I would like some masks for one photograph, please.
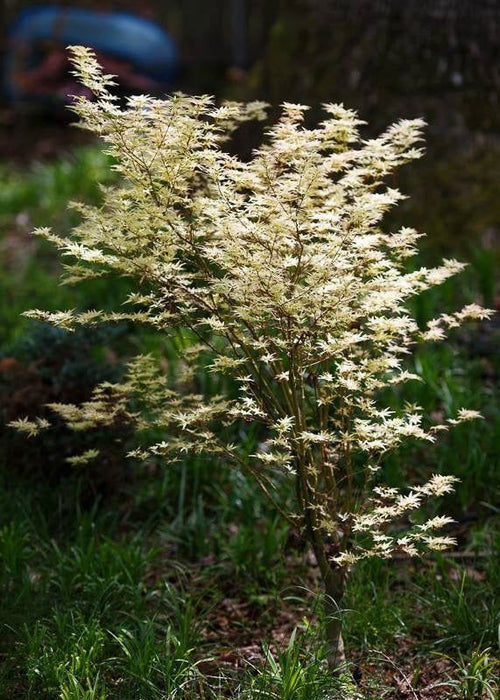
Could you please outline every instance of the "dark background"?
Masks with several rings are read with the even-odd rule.
[[[208,92],[220,98],[264,99],[277,106],[284,99],[311,104],[313,119],[321,102],[334,101],[356,108],[369,123],[367,135],[402,117],[424,117],[427,121],[427,158],[401,174],[401,184],[418,202],[406,205],[414,224],[428,231],[438,249],[446,249],[450,236],[454,246],[473,244],[490,247],[497,245],[500,216],[498,173],[500,119],[499,100],[500,74],[500,3],[495,0],[278,0],[238,0],[104,1],[83,0],[58,4],[62,8],[78,5],[95,9],[133,11],[158,21],[175,39],[180,49],[181,71],[173,88],[191,92]],[[84,138],[77,130],[67,128],[67,118],[7,104],[4,98],[0,115],[0,149],[3,157],[13,162],[49,158]],[[16,0],[5,0],[2,6],[1,29],[3,52],[8,46],[8,26],[18,10],[35,3]],[[245,156],[254,143],[251,131],[239,136],[238,148]]]

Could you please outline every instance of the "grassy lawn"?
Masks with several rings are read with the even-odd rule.
[[[496,320],[456,333],[447,344],[416,351],[410,367],[426,381],[410,384],[386,397],[387,402],[419,402],[425,410],[451,416],[461,406],[481,410],[485,420],[466,424],[443,436],[435,447],[410,446],[385,461],[385,480],[399,486],[405,472],[414,483],[433,473],[453,474],[461,479],[454,494],[435,507],[456,519],[447,532],[459,540],[456,550],[423,560],[366,561],[360,565],[350,581],[345,613],[345,637],[357,689],[350,692],[324,670],[321,636],[322,624],[318,572],[298,536],[270,508],[245,477],[225,464],[194,457],[171,466],[152,461],[140,465],[124,458],[135,438],[125,430],[73,437],[60,425],[49,435],[29,441],[0,426],[0,628],[0,698],[84,700],[258,698],[292,700],[348,697],[437,700],[495,698],[498,679],[500,559],[498,456],[500,441],[498,325]],[[113,179],[109,161],[91,146],[75,152],[73,158],[20,172],[0,171],[0,266],[0,412],[3,423],[17,415],[41,415],[41,403],[55,400],[82,401],[96,382],[120,376],[123,360],[139,350],[152,352],[175,373],[173,350],[165,341],[127,327],[69,334],[46,329],[19,316],[28,308],[110,307],[124,295],[125,283],[93,282],[75,289],[58,286],[59,263],[48,248],[28,235],[33,226],[50,224],[63,232],[75,223],[75,215],[66,209],[69,200],[99,201],[97,182],[110,183]],[[471,246],[466,273],[419,299],[416,311],[419,322],[470,301],[494,305],[496,252]],[[70,453],[97,444],[105,446],[101,460],[82,469],[65,463]],[[260,436],[247,427],[234,436],[253,449]],[[204,391],[217,392],[212,376],[201,375],[195,380]],[[283,498],[292,498],[283,485]]]

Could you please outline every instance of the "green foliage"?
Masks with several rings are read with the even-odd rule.
[[[265,592],[271,591],[275,585],[284,579],[285,571],[281,558],[288,534],[288,528],[283,526],[279,518],[275,515],[274,519],[268,519],[263,527],[256,527],[254,523],[238,528],[228,541],[225,549],[236,574],[257,585]]]
[[[421,607],[423,620],[428,621],[431,633],[436,635],[437,643],[445,649],[454,648],[469,648],[475,643],[479,645],[498,645],[498,631],[500,608],[496,599],[500,578],[500,568],[497,563],[491,562],[478,571],[449,569],[444,561],[437,565],[431,585],[426,577],[419,581],[417,576],[416,596]],[[498,542],[493,542],[494,551],[498,551]]]
[[[31,235],[31,228],[51,220],[56,230],[66,230],[77,223],[79,218],[75,211],[68,209],[68,202],[75,199],[98,204],[102,197],[101,186],[111,184],[116,178],[111,168],[111,160],[96,147],[87,147],[76,150],[71,157],[50,164],[35,164],[28,172],[9,169],[4,166],[0,168],[0,229],[2,233],[2,259],[0,265],[0,311],[2,322],[0,333],[0,343],[10,340],[17,335],[26,324],[21,315],[28,305],[35,303],[54,310],[75,301],[75,293],[79,304],[101,305],[112,290],[108,284],[106,290],[102,285],[73,293],[54,285],[54,274],[60,271],[59,263],[48,253],[48,247],[39,243]]]
[[[272,649],[268,644],[264,644],[265,665],[260,669],[252,684],[252,689],[248,695],[243,692],[243,697],[265,698],[267,700],[307,700],[311,698],[328,698],[333,685],[332,676],[325,669],[325,652],[320,647],[318,639],[310,632],[297,635],[297,629],[294,629],[284,650],[278,648]],[[336,685],[341,686],[337,681]]]
[[[76,149],[70,156],[53,163],[32,165],[29,172],[12,170],[3,165],[0,171],[0,181],[2,185],[0,191],[0,222],[5,226],[12,225],[12,218],[24,213],[29,216],[33,224],[40,225],[48,220],[55,221],[57,225],[67,228],[77,222],[78,218],[68,210],[68,203],[76,198],[91,202],[98,202],[101,198],[101,186],[112,183],[116,178],[111,169],[111,159],[100,150],[94,147]]]
[[[2,598],[0,696],[24,696],[56,698],[64,692],[70,697],[105,697],[110,700],[171,697],[219,699],[223,697],[286,697],[307,698],[308,691],[344,700],[347,691],[323,669],[322,616],[316,623],[314,611],[320,609],[307,592],[293,587],[294,580],[307,580],[300,552],[287,544],[287,524],[278,522],[263,497],[253,495],[251,485],[225,465],[220,468],[216,479],[208,479],[201,463],[185,461],[186,480],[199,476],[195,494],[186,493],[182,519],[165,518],[164,487],[172,508],[178,508],[180,469],[169,472],[166,486],[164,473],[145,474],[135,487],[134,500],[117,506],[106,504],[84,513],[77,507],[78,491],[62,506],[60,492],[24,481],[0,488],[0,594]],[[496,596],[500,573],[498,559],[481,557],[450,565],[445,558],[414,571],[410,562],[366,560],[354,571],[344,603],[346,643],[350,649],[361,649],[368,660],[374,648],[395,655],[401,643],[411,645],[421,664],[434,665],[432,651],[440,649],[460,662],[459,649],[465,666],[473,659],[474,649],[496,648]],[[183,540],[192,507],[202,497],[210,528],[199,551],[175,548],[176,538]],[[257,648],[268,648],[267,653],[234,671],[218,661],[227,647],[248,644],[251,638]],[[471,533],[468,551],[482,555],[496,548],[494,523],[488,521]],[[276,622],[284,612],[299,629],[292,643],[273,640]],[[221,609],[227,597],[233,605],[229,626],[241,636],[226,642],[217,624]],[[253,570],[249,562],[261,562],[262,537],[272,541],[266,571]],[[365,682],[387,693],[383,679],[373,678],[373,660]],[[452,684],[438,689],[452,700],[458,693]],[[257,518],[263,536],[252,533]],[[457,680],[456,672],[450,668],[450,682]],[[477,444],[481,433],[471,438]]]
[[[480,698],[487,698],[491,700],[496,700],[499,691],[498,680],[499,661],[492,653],[490,648],[474,650],[470,659],[465,659],[461,654],[458,660],[452,660],[456,668],[456,678],[452,678],[447,682],[436,684],[436,687],[446,687],[452,689],[460,700],[476,700]]]
[[[118,646],[120,654],[115,661],[123,674],[132,679],[132,687],[138,693],[151,698],[178,697],[194,686],[198,676],[196,666],[192,659],[194,648],[197,642],[196,629],[191,613],[192,609],[188,602],[184,610],[177,609],[179,627],[169,625],[158,632],[158,625],[153,621],[149,620],[139,623],[131,628],[122,629],[112,635]]]

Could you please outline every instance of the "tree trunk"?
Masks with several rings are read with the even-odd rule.
[[[327,656],[329,667],[335,672],[345,665],[346,660],[341,630],[342,625],[341,616],[341,606],[345,589],[345,571],[333,565],[327,553],[328,546],[325,542],[319,529],[315,526],[313,510],[307,506],[304,510],[304,516],[306,535],[313,550],[320,570],[325,592],[324,606],[326,641],[328,648]]]
[[[301,466],[300,460],[297,460],[297,485],[298,501],[302,504],[305,529],[305,534],[314,553],[320,570],[325,592],[324,606],[326,641],[328,649],[327,658],[330,669],[335,672],[341,670],[345,665],[346,660],[341,630],[342,626],[341,613],[341,606],[345,590],[346,572],[332,563],[329,553],[330,546],[325,540],[316,521],[313,499],[305,498],[304,494],[309,495],[307,480],[301,481],[304,470]]]
[[[328,570],[322,571],[325,589],[324,611],[325,615],[326,631],[326,637],[328,648],[328,662],[329,666],[332,670],[336,671],[345,665],[346,661],[342,632],[341,605],[345,588],[345,583],[343,574],[334,570],[330,566]]]

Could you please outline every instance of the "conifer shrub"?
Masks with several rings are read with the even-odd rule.
[[[406,360],[419,343],[438,341],[466,319],[486,319],[490,313],[473,303],[452,314],[444,314],[419,328],[406,302],[463,270],[463,263],[447,259],[437,267],[408,270],[407,260],[416,254],[420,234],[409,227],[386,233],[382,227],[383,215],[404,196],[385,182],[399,166],[421,156],[422,120],[400,120],[375,139],[363,140],[358,132],[362,122],[356,113],[337,104],[324,104],[325,120],[313,128],[304,127],[305,105],[284,103],[281,115],[247,163],[228,153],[223,146],[237,127],[248,119],[265,119],[265,103],[215,105],[212,97],[176,94],[164,100],[143,96],[131,96],[123,108],[112,92],[113,76],[104,75],[91,51],[80,47],[71,49],[77,76],[95,95],[94,102],[78,96],[74,106],[82,127],[100,135],[114,160],[122,183],[106,190],[102,207],[80,206],[83,221],[67,239],[40,228],[38,234],[53,242],[68,259],[66,281],[70,283],[111,273],[132,278],[135,288],[118,312],[30,311],[29,316],[67,329],[125,319],[148,325],[166,337],[186,328],[197,343],[177,344],[187,376],[201,366],[208,372],[230,376],[239,384],[238,396],[198,394],[173,387],[153,357],[143,356],[133,359],[122,382],[101,384],[83,405],[52,404],[51,408],[76,430],[111,424],[119,414],[162,437],[133,452],[138,458],[161,457],[168,465],[188,452],[211,454],[250,475],[281,515],[297,527],[314,552],[326,590],[330,663],[335,668],[344,661],[339,613],[349,571],[359,560],[403,553],[412,557],[453,545],[453,539],[438,533],[450,520],[443,515],[415,523],[410,516],[430,498],[452,491],[454,477],[435,474],[425,482],[399,490],[383,485],[383,457],[409,440],[433,441],[452,425],[480,417],[478,413],[465,408],[438,424],[416,404],[389,410],[378,398],[383,388],[420,379],[408,370]],[[228,427],[242,421],[260,424],[264,438],[254,453],[248,456],[237,441],[227,440]],[[274,487],[277,474],[293,482],[296,496],[293,509],[281,502]],[[16,422],[17,427],[32,433],[45,426],[29,420]]]

